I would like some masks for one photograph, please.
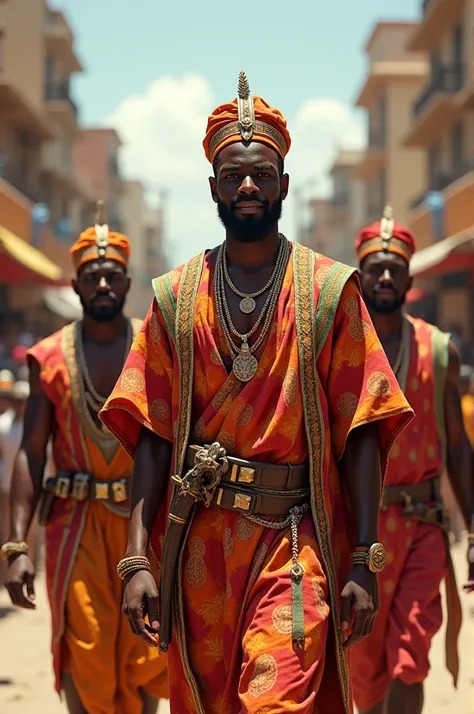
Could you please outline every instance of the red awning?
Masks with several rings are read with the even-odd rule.
[[[474,269],[474,226],[455,235],[440,241],[420,251],[413,256],[410,263],[410,272],[412,276],[441,275],[458,272],[462,270],[469,270]]]
[[[50,286],[56,286],[70,283],[64,280],[61,269],[49,259],[40,251],[6,229],[0,226],[0,283],[6,285],[20,284],[21,283]]]

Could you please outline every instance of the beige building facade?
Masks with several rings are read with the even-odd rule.
[[[70,86],[73,75],[83,70],[74,48],[74,37],[65,17],[61,12],[51,10],[44,0],[8,0],[0,4],[0,211],[2,226],[43,251],[65,271],[69,270],[68,244],[78,227],[77,218],[77,204],[90,199],[90,188],[75,176],[72,164],[72,146],[79,132],[77,108],[72,98]],[[31,229],[33,206],[44,203],[50,218],[36,233]]]
[[[416,236],[420,253],[414,258],[413,269],[418,284],[425,287],[425,303],[431,304],[431,313],[442,328],[453,329],[461,335],[463,358],[474,364],[474,73],[474,0],[424,0],[422,19],[406,41],[409,51],[424,53],[429,59],[428,75],[413,104],[410,125],[404,137],[404,145],[422,152],[427,181],[412,202],[408,220]],[[437,203],[441,208],[436,222],[430,207]]]
[[[426,184],[426,168],[423,153],[420,149],[403,146],[402,139],[411,125],[412,105],[427,76],[428,64],[424,53],[406,50],[407,41],[415,27],[415,23],[382,22],[375,26],[365,47],[368,63],[368,73],[356,101],[356,106],[366,110],[368,122],[368,143],[366,151],[353,176],[356,181],[363,181],[366,187],[366,201],[364,223],[371,223],[380,219],[386,203],[391,202],[396,219],[403,223],[408,219],[410,202]]]
[[[332,196],[330,202],[330,211],[329,218],[331,238],[327,253],[334,259],[349,265],[355,264],[353,245],[357,233],[364,224],[366,214],[367,198],[367,186],[363,179],[354,177],[356,171],[365,157],[365,153],[361,151],[345,151],[339,153],[330,170],[333,186]]]

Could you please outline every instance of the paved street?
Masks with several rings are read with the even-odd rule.
[[[0,594],[0,711],[4,714],[64,714],[65,708],[57,698],[52,688],[49,649],[49,614],[46,602],[44,583],[41,577],[37,587],[38,608],[36,612],[11,611],[5,591]],[[449,677],[444,668],[444,633],[439,633],[435,640],[432,655],[432,670],[428,681],[425,713],[433,714],[474,714],[473,699],[474,669],[474,595],[469,598],[463,594],[464,622],[462,637],[462,669],[458,692],[454,691]],[[461,546],[453,550],[458,573],[458,581],[461,582],[465,574],[464,559],[465,547]],[[159,714],[167,714],[170,709],[166,706],[162,706]]]

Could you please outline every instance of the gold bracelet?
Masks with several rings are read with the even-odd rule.
[[[474,533],[469,533],[468,536],[467,535],[469,545],[473,545],[474,543]]]
[[[2,560],[7,562],[15,556],[29,553],[28,552],[28,544],[25,542],[18,542],[10,541],[3,544],[0,551]]]
[[[123,558],[118,564],[117,567],[117,573],[119,577],[123,580],[130,574],[137,572],[140,570],[145,570],[150,571],[150,563],[147,557],[143,556],[131,556]]]

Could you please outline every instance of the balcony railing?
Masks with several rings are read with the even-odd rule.
[[[78,112],[77,107],[70,95],[68,83],[63,81],[52,81],[46,83],[45,92],[45,100],[56,100],[69,102],[68,103],[73,112],[76,117]]]
[[[449,174],[439,174],[430,181],[429,188],[420,194],[411,202],[410,207],[413,210],[422,205],[431,191],[442,191],[456,181],[461,178],[474,169],[474,157],[470,157],[458,166],[453,168]]]
[[[445,65],[434,70],[433,74],[427,85],[422,91],[414,105],[414,113],[417,118],[424,110],[434,94],[441,92],[454,93],[460,90],[463,84],[462,64],[454,64],[452,65]]]

